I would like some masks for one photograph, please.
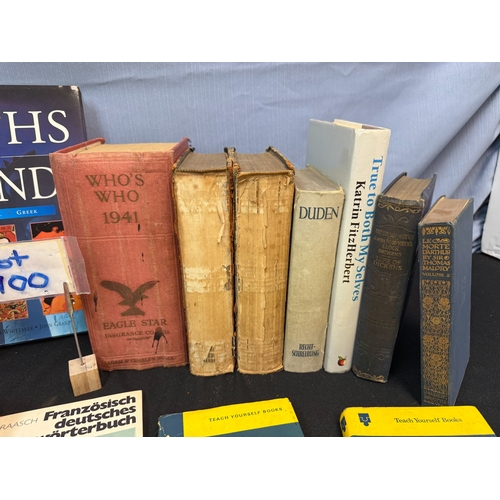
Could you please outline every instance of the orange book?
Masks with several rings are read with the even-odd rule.
[[[82,297],[92,347],[100,369],[107,370],[179,366],[187,364],[187,355],[178,250],[174,227],[174,211],[172,193],[172,166],[189,146],[189,141],[185,138],[178,143],[106,144],[104,139],[96,139],[51,154],[50,159],[66,234],[76,236],[85,262],[91,293]]]

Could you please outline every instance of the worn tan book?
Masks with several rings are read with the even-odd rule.
[[[198,154],[189,149],[173,167],[173,182],[176,213],[176,226],[179,242],[186,320],[189,363],[191,374],[204,376],[221,374],[234,371],[233,341],[234,337],[233,304],[233,253],[232,246],[233,226],[231,162],[226,161],[226,156],[223,152],[219,154]]]
[[[344,192],[343,187],[321,175],[312,166],[295,171],[295,195],[291,242],[284,350],[284,370],[292,372],[309,372],[321,370],[323,363],[329,307],[344,200]]]
[[[238,370],[243,373],[254,374],[264,374],[280,370],[283,366],[284,329],[291,225],[294,190],[294,166],[274,148],[270,147],[263,154],[239,154],[232,150],[226,151],[233,163],[235,192],[235,278],[237,358]]]

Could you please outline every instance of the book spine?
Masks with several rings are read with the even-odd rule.
[[[430,224],[421,226],[419,234],[420,282],[421,356],[421,379],[422,405],[440,405],[445,406],[451,404],[449,396],[450,356],[452,313],[452,273],[454,272],[452,258],[452,250],[453,230],[451,224]]]
[[[198,173],[186,172],[182,173],[174,170],[174,191],[183,283],[190,371],[195,375],[215,375],[234,371],[233,342],[234,331],[233,314],[233,297],[232,226],[233,220],[230,187],[232,181],[228,171]]]
[[[235,191],[235,264],[236,324],[237,340],[236,345],[238,369],[241,373],[256,374],[263,374],[277,371],[283,368],[283,355],[285,312],[290,242],[290,230],[292,217],[294,188],[294,179],[293,170],[282,174],[236,174]]]
[[[325,341],[332,282],[334,273],[336,253],[344,200],[343,191],[310,191],[296,189],[292,230],[285,335],[284,360],[284,370],[292,372],[309,372],[321,370],[323,364]]]
[[[454,405],[466,370],[470,353],[471,280],[472,264],[472,236],[473,200],[469,199],[457,218],[449,224],[421,224],[419,232],[420,265],[421,337],[421,369],[422,405]]]
[[[403,202],[380,194],[377,199],[373,227],[359,312],[353,358],[353,371],[359,377],[378,382],[387,382],[411,273],[417,244],[417,227],[423,213],[423,204]]]
[[[332,289],[326,345],[325,350],[324,369],[331,373],[344,373],[351,369],[359,308],[364,280],[375,206],[376,197],[381,193],[389,138],[389,133],[379,140],[379,136],[372,137],[366,133],[357,138],[353,146],[350,186],[345,188],[345,203],[337,253],[337,259]]]
[[[85,262],[91,293],[82,297],[91,342],[100,370],[131,369],[140,370],[155,367],[181,366],[187,364],[187,356],[178,251],[174,225],[172,190],[172,163],[177,157],[171,150],[163,153],[97,153],[81,154],[59,152],[51,155],[51,163],[60,200],[61,211],[68,235],[76,236]],[[188,149],[187,140],[183,140],[181,150]]]

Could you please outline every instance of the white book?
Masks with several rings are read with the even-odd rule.
[[[323,366],[326,331],[336,253],[344,200],[344,190],[336,183],[331,181],[309,166],[295,171],[295,187],[294,210],[292,226],[286,316],[284,355],[284,370],[299,373],[317,371]]]
[[[500,260],[500,176],[500,155],[497,162],[495,174],[489,201],[481,239],[481,251]]]
[[[0,437],[143,437],[143,419],[142,390],[133,391],[88,399],[55,406],[45,407],[0,417]],[[81,450],[83,456],[91,457],[85,447]]]
[[[343,187],[345,194],[345,200],[338,245],[330,305],[324,361],[324,370],[333,373],[341,373],[351,370],[352,358],[359,309],[374,214],[376,197],[381,192],[390,137],[390,129],[339,120],[328,122],[310,119],[307,143],[306,164],[312,166],[325,176]]]

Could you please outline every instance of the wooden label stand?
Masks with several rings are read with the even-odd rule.
[[[77,396],[101,389],[101,382],[96,360],[94,353],[80,358],[74,359],[68,361],[70,380],[74,395]]]
[[[67,311],[70,317],[72,325],[79,358],[68,361],[70,380],[74,395],[77,396],[101,389],[101,382],[96,359],[94,354],[83,357],[81,353],[74,320],[74,311],[73,304],[69,290],[68,284],[64,281],[63,285]]]

